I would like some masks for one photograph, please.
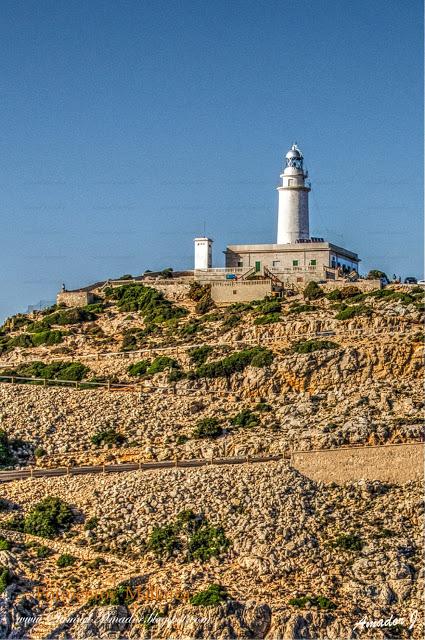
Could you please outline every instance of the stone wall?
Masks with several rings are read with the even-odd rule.
[[[271,294],[272,290],[271,280],[267,280],[251,281],[247,280],[245,281],[237,281],[215,282],[211,283],[211,296],[214,302],[221,303],[249,302],[249,301],[261,299]]]
[[[86,291],[62,291],[57,294],[56,301],[57,305],[62,304],[68,307],[80,307],[94,302],[94,297],[93,293]]]
[[[338,484],[361,480],[376,480],[398,484],[402,484],[414,480],[418,480],[424,478],[424,443],[412,443],[378,446],[356,447],[345,447],[337,449],[302,451],[293,452],[291,461],[291,465],[303,474],[314,480],[327,483],[334,482]]]
[[[383,288],[380,279],[368,280],[359,280],[355,282],[349,282],[344,279],[337,280],[329,281],[320,285],[320,286],[325,292],[329,292],[333,290],[338,289],[342,290],[344,287],[353,286],[357,287],[362,293],[379,289]]]

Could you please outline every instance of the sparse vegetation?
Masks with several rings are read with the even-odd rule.
[[[122,445],[125,441],[125,436],[118,432],[116,430],[113,426],[99,431],[92,436],[90,440],[92,444],[96,446],[109,445],[113,445],[118,446]]]
[[[189,356],[192,363],[197,366],[204,364],[213,351],[213,347],[207,345],[203,345],[203,346],[192,349],[189,352]]]
[[[363,315],[369,317],[372,315],[372,309],[364,305],[360,305],[358,306],[348,306],[342,309],[336,314],[335,319],[340,320],[347,320],[357,316]]]
[[[130,376],[139,377],[145,375],[151,363],[147,360],[142,360],[133,364],[128,367],[127,372]]]
[[[0,593],[3,593],[9,584],[11,584],[11,576],[8,569],[0,564]]]
[[[97,528],[97,527],[99,523],[99,519],[96,517],[92,517],[85,521],[84,529],[87,531],[92,531]]]
[[[256,426],[261,422],[257,414],[253,412],[249,409],[244,409],[233,417],[230,420],[231,425],[239,427],[245,427],[247,428]]]
[[[0,536],[0,551],[10,550],[11,546],[11,542],[2,536]]]
[[[310,353],[319,350],[325,350],[336,349],[340,347],[337,343],[327,340],[313,340],[301,341],[295,343],[292,347],[292,351],[296,353],[303,354]]]
[[[288,313],[295,314],[297,314],[307,312],[315,311],[317,309],[313,305],[296,303],[297,304],[295,304],[289,308]]]
[[[190,604],[197,606],[208,607],[212,606],[216,606],[227,599],[228,595],[226,589],[220,585],[216,584],[211,584],[206,590],[201,591],[194,595],[190,599]]]
[[[20,531],[32,535],[48,538],[53,538],[59,535],[63,531],[69,529],[74,520],[74,516],[70,506],[58,497],[48,496],[35,505],[24,517],[20,516],[13,517],[7,524],[8,528]]]
[[[203,438],[216,438],[223,434],[223,429],[218,419],[214,418],[205,418],[197,422],[195,429],[193,431],[193,437],[198,439]]]
[[[152,375],[168,370],[175,370],[181,368],[179,363],[174,359],[167,356],[160,356],[155,358],[149,366],[146,371],[147,375]]]
[[[299,597],[293,598],[288,601],[288,604],[297,607],[304,608],[307,606],[311,607],[311,606],[326,610],[332,610],[336,608],[336,604],[328,598],[324,596],[301,596]]]
[[[234,373],[242,371],[249,365],[256,367],[264,367],[270,365],[274,358],[273,354],[269,349],[262,347],[254,347],[254,348],[236,352],[223,359],[202,365],[195,370],[198,377],[212,378],[223,377],[228,377]]]
[[[65,568],[69,566],[71,566],[76,563],[76,558],[73,556],[69,554],[61,554],[58,558],[56,562],[56,565],[61,568]]]
[[[354,551],[360,551],[363,547],[363,541],[358,535],[354,534],[339,534],[331,543],[331,547],[345,550]]]
[[[324,297],[324,292],[319,285],[314,280],[308,283],[303,292],[304,299],[309,300],[315,300]]]
[[[184,554],[186,561],[197,560],[204,562],[208,561],[211,557],[217,557],[226,551],[230,543],[226,537],[222,528],[212,526],[203,516],[197,515],[192,510],[185,510],[178,515],[174,522],[161,526],[155,526],[147,542],[147,548],[155,554],[158,559],[165,559],[177,554]]]
[[[60,361],[47,364],[39,361],[35,361],[30,363],[19,365],[13,369],[9,369],[1,372],[1,375],[10,376],[58,380],[79,381],[83,379],[91,369],[79,362],[64,362]]]
[[[126,285],[113,289],[110,295],[111,298],[117,301],[118,308],[122,311],[139,311],[147,324],[154,323],[159,324],[175,318],[181,318],[187,315],[187,310],[177,306],[165,298],[163,293],[151,287],[147,287],[141,284]]]

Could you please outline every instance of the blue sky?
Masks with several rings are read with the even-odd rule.
[[[52,299],[63,281],[71,289],[103,278],[167,267],[192,268],[192,237],[206,232],[214,238],[214,262],[221,266],[225,244],[276,240],[277,187],[284,154],[295,139],[303,151],[312,182],[310,198],[311,232],[360,253],[363,272],[375,266],[395,274],[422,276],[422,3],[417,0],[360,0],[210,1],[116,0],[3,0],[0,7],[1,117],[0,178],[1,199],[0,318],[45,299]]]

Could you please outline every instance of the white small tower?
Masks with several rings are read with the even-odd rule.
[[[277,188],[279,194],[278,219],[277,244],[284,244],[293,243],[300,239],[309,239],[309,221],[308,194],[310,190],[310,183],[305,181],[309,174],[303,169],[303,156],[295,142],[286,155],[285,160],[285,168],[281,175],[282,185]]]
[[[195,252],[194,261],[194,266],[195,270],[204,270],[212,268],[212,246],[213,240],[207,237],[198,237],[194,239],[194,248]]]

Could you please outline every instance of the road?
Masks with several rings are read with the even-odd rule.
[[[248,463],[262,463],[272,461],[277,461],[283,459],[284,455],[275,455],[273,456],[253,456],[206,459],[178,460],[169,460],[157,462],[126,463],[111,465],[89,465],[74,467],[61,467],[50,469],[32,469],[4,471],[0,472],[0,483],[4,483],[31,478],[69,476],[74,476],[92,474],[103,474],[127,472],[137,470],[150,470],[174,468],[189,468],[213,465],[232,465]]]

